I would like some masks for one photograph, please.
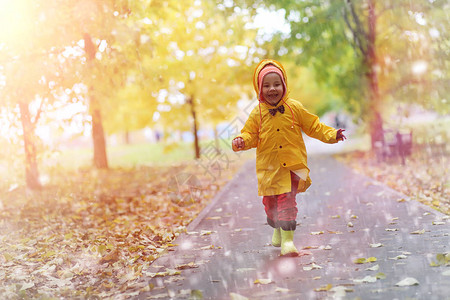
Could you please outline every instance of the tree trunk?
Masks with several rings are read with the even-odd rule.
[[[126,132],[125,130],[124,136],[124,140],[126,145],[129,145],[130,143],[130,135],[128,129]]]
[[[191,107],[191,112],[193,119],[193,128],[194,140],[195,158],[198,159],[200,158],[200,151],[199,140],[197,131],[197,121],[195,107],[194,97],[192,95],[188,101]]]
[[[94,151],[94,166],[100,169],[104,169],[108,168],[107,156],[106,151],[106,144],[104,132],[102,123],[101,112],[96,103],[96,99],[91,99],[91,103],[92,108],[91,112],[92,118],[92,132]]]
[[[369,111],[371,115],[369,119],[371,140],[372,150],[377,141],[382,141],[383,137],[382,130],[383,130],[382,119],[380,112],[381,105],[380,100],[378,81],[377,70],[376,41],[376,25],[375,2],[374,0],[368,0],[369,11],[368,18],[368,45],[367,50],[366,65],[368,69],[367,74],[369,85],[370,100]]]
[[[28,188],[35,190],[39,189],[42,187],[39,181],[39,174],[37,164],[36,152],[34,132],[33,131],[34,127],[31,120],[28,104],[21,102],[19,103],[20,115],[21,121],[23,129],[23,135],[25,151],[25,169],[26,183]]]
[[[100,106],[97,100],[93,95],[93,88],[92,85],[89,89],[90,97],[90,108],[92,120],[92,132],[94,151],[94,166],[97,168],[108,168],[105,137],[103,128],[102,121]],[[93,67],[95,56],[97,49],[93,42],[89,34],[85,33],[83,36],[84,42],[84,47],[89,67]]]
[[[218,135],[217,126],[214,126],[214,136],[216,152],[219,156],[221,152],[220,149],[219,137]]]

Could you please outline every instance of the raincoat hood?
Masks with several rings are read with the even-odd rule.
[[[284,88],[285,88],[284,94],[281,100],[278,104],[277,106],[281,105],[288,98],[289,92],[287,81],[286,71],[285,70],[281,63],[275,60],[271,59],[264,59],[259,63],[255,69],[253,76],[253,85],[259,102],[270,106],[270,104],[266,103],[263,99],[261,95],[260,84],[259,79],[259,75],[262,69],[263,69],[268,65],[272,65],[274,66],[280,70],[283,77],[282,79],[285,86]]]
[[[283,77],[282,79],[284,86],[284,93],[281,99],[275,107],[279,107],[284,104],[288,107],[291,113],[291,121],[292,123],[291,128],[294,129],[294,115],[292,109],[286,102],[288,98],[289,94],[289,90],[288,88],[286,72],[283,66],[278,61],[271,59],[264,59],[259,63],[255,69],[253,76],[253,82],[254,88],[258,98],[259,104],[259,111],[260,117],[259,132],[261,131],[262,119],[261,104],[267,108],[273,108],[273,106],[265,102],[261,94],[260,87],[260,72],[268,65],[272,65],[279,69]]]

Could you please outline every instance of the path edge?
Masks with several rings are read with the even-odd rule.
[[[392,193],[393,194],[405,199],[409,206],[410,205],[420,207],[424,210],[428,212],[433,213],[438,216],[442,217],[447,216],[446,214],[427,205],[420,202],[420,201],[416,200],[409,196],[391,187],[385,183],[375,179],[365,174],[357,172],[356,169],[355,169],[341,161],[332,155],[329,156],[338,163],[351,170],[351,172],[357,175],[362,176],[375,183],[375,185],[380,186],[381,186]]]
[[[243,176],[248,167],[255,164],[255,159],[250,159],[245,162],[237,172],[219,191],[213,198],[211,202],[205,207],[202,210],[188,225],[186,228],[187,232],[196,230],[195,229],[198,225],[206,216],[212,209],[223,195],[225,193],[229,190],[236,180]]]

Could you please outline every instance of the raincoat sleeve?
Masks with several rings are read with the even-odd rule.
[[[241,131],[241,134],[237,136],[243,138],[245,145],[245,146],[243,150],[247,150],[256,147],[258,142],[258,132],[259,126],[258,121],[256,117],[255,110],[250,114],[250,115]]]
[[[307,135],[311,137],[319,140],[325,143],[330,143],[330,144],[339,142],[336,140],[337,130],[320,122],[319,117],[311,113],[305,108],[300,104],[299,107],[299,111],[298,116],[300,120],[300,125],[302,129]]]

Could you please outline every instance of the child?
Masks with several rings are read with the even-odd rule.
[[[265,59],[261,61],[256,68],[253,77],[253,84],[260,104],[252,110],[239,136],[233,139],[232,146],[234,151],[247,150],[256,146],[257,150],[256,168],[258,183],[258,191],[263,200],[268,224],[274,228],[272,239],[272,246],[281,247],[281,255],[297,256],[298,252],[293,242],[293,234],[296,228],[297,207],[295,198],[297,193],[306,191],[311,182],[307,165],[307,154],[301,131],[326,143],[335,143],[346,138],[343,133],[343,129],[337,130],[320,122],[317,116],[307,111],[299,101],[288,98],[289,92],[284,68],[278,61]]]

